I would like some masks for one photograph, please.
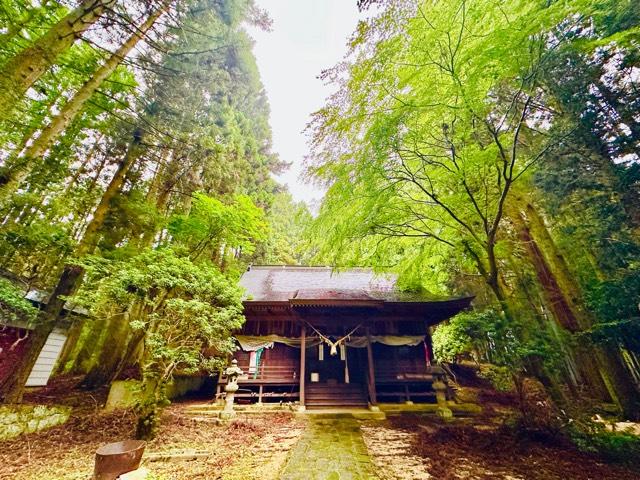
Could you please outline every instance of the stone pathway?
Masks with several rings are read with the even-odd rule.
[[[280,476],[281,480],[374,480],[378,478],[374,472],[375,468],[367,452],[358,420],[347,418],[323,418],[321,419],[309,419],[307,426],[299,441],[295,447],[284,470]]]

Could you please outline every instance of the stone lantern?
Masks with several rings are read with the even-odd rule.
[[[236,414],[233,407],[235,394],[239,388],[237,383],[238,377],[244,373],[242,369],[238,367],[236,359],[233,359],[231,365],[224,371],[227,378],[227,384],[225,387],[225,405],[223,410],[220,415],[220,419],[229,419],[235,417]]]
[[[447,387],[445,383],[441,379],[437,379],[437,380],[433,382],[432,387],[436,393],[437,407],[438,405],[437,412],[436,410],[437,415],[444,419],[450,419],[454,416],[451,410],[448,406],[446,398],[446,393]]]

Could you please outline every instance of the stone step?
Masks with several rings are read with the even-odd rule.
[[[260,414],[268,411],[281,412],[291,412],[292,408],[291,405],[285,404],[281,405],[278,403],[265,403],[261,405],[251,404],[235,404],[233,409],[240,413],[253,414]],[[184,413],[191,416],[209,416],[207,415],[216,416],[223,410],[223,406],[212,404],[198,404],[196,405],[191,405],[185,408]]]
[[[339,407],[309,407],[303,412],[297,412],[295,416],[311,418],[319,420],[332,420],[353,418],[363,420],[384,420],[386,417],[385,413],[381,411],[372,411],[365,407],[347,407],[343,408]]]
[[[305,403],[307,408],[314,408],[337,407],[367,407],[367,402],[359,401],[343,401],[339,402],[335,401],[319,401],[321,402],[306,401]]]
[[[341,405],[350,406],[366,406],[368,397],[362,385],[358,384],[340,384],[336,385],[320,384],[310,384],[305,394],[305,404],[313,406],[317,405],[322,406],[337,406]]]
[[[319,402],[330,404],[353,403],[367,403],[367,398],[361,394],[357,396],[352,396],[348,397],[340,396],[306,396],[305,399],[306,403],[321,403]]]

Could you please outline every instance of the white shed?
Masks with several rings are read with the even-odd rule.
[[[46,385],[67,339],[65,330],[56,327],[49,336],[34,366],[26,383],[26,387],[37,387]]]

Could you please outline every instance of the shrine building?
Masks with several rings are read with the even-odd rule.
[[[298,402],[302,408],[375,406],[379,402],[435,402],[435,394],[431,383],[445,377],[442,368],[434,364],[430,331],[432,327],[470,307],[471,297],[449,298],[443,299],[402,292],[396,289],[396,275],[379,275],[368,269],[359,268],[336,271],[329,267],[279,266],[252,266],[243,275],[239,284],[245,289],[244,312],[246,322],[241,330],[234,335],[239,345],[235,357],[244,373],[239,379],[238,403]],[[218,394],[226,383],[223,375],[218,382]]]

